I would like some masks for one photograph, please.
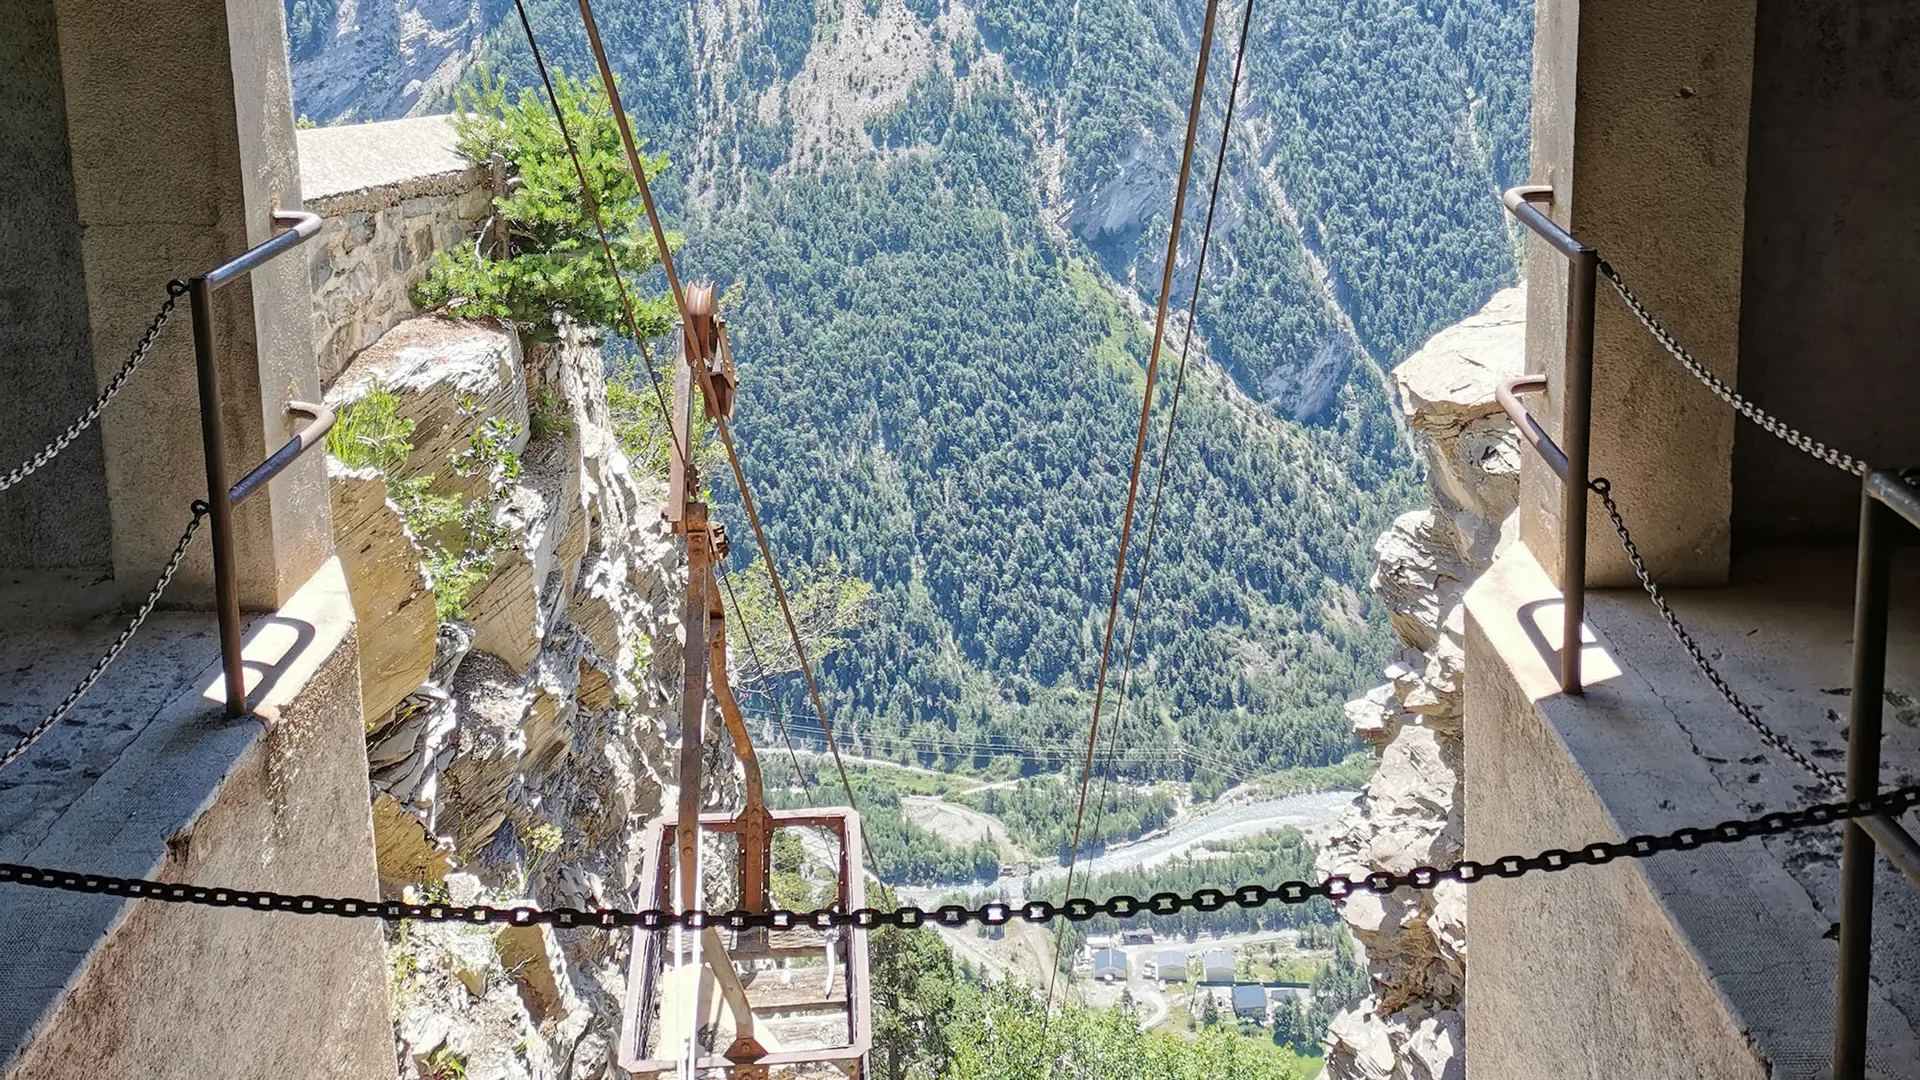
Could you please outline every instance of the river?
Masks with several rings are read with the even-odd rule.
[[[1234,803],[1191,815],[1162,832],[1112,847],[1098,857],[1079,861],[1075,880],[1086,874],[1145,869],[1161,864],[1207,841],[1227,841],[1290,825],[1316,837],[1325,833],[1353,801],[1355,791],[1327,791],[1298,794],[1275,799]],[[1064,877],[1067,867],[1049,863],[1023,875],[1005,875],[985,886],[967,886],[966,892],[985,888],[1003,892],[1012,900],[1022,900],[1031,886]],[[958,890],[954,887],[901,886],[896,890],[903,899],[925,905]]]

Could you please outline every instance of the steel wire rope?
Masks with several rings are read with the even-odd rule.
[[[1156,376],[1162,346],[1196,139],[1219,1],[1208,0],[1201,34],[1161,284],[1125,503],[1120,524],[1120,534],[1106,626],[1096,680],[1096,691],[1082,774],[1062,900],[1072,902],[1072,883],[1096,749],[1107,674],[1124,585],[1126,561],[1152,409]],[[1060,950],[1065,935],[1056,936],[1053,962],[1048,975],[1048,987],[1041,1020],[1044,1040],[1059,970]]]
[[[1149,514],[1149,522],[1126,640],[1122,652],[1123,665],[1106,757],[1106,767],[1097,801],[1092,843],[1099,845],[1108,805],[1108,795],[1115,770],[1115,749],[1124,718],[1135,654],[1135,645],[1141,614],[1148,591],[1149,575],[1181,398],[1193,339],[1197,332],[1197,306],[1201,293],[1213,222],[1231,132],[1255,0],[1246,0],[1217,154],[1203,224],[1203,236],[1197,255],[1185,336],[1181,348]]]
[[[609,272],[613,278],[629,333],[641,355],[671,448],[680,458],[683,466],[691,467],[690,447],[681,443],[675,434],[664,391],[645,338],[641,333],[626,284],[607,234],[599,201],[594,193],[557,95],[554,84],[537,41],[523,0],[513,1],[534,61],[546,91],[556,122],[580,183],[582,197],[590,211]],[[646,192],[643,178],[640,190]],[[660,247],[665,250],[663,237]]]
[[[757,668],[764,672],[765,668],[760,656],[730,577],[722,567],[719,577],[733,608],[735,619],[740,628],[742,638]],[[772,708],[771,716],[775,720],[780,737],[786,748],[797,781],[807,786],[794,744],[776,696],[769,694],[768,698]],[[740,709],[736,701],[736,708],[745,716],[748,710]]]
[[[720,435],[755,540],[793,644],[809,695],[830,747],[850,805],[857,811],[858,802],[847,774],[798,627],[753,498],[727,419],[716,410],[710,418]],[[684,327],[691,324],[691,315],[664,230],[599,33],[589,0],[579,0],[578,5],[584,26],[632,174],[635,179],[651,227],[660,261]],[[710,402],[714,399],[711,373],[695,365],[702,392]],[[864,852],[876,879],[880,878],[863,828],[861,838]],[[531,39],[531,29],[525,15],[524,0],[514,0]]]

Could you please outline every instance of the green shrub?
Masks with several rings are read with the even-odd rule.
[[[376,380],[369,387],[364,396],[347,404],[337,412],[335,423],[326,436],[326,447],[329,454],[351,468],[372,468],[390,475],[404,465],[412,449],[410,440],[416,421],[398,415],[398,397]]]
[[[487,258],[470,245],[438,254],[413,295],[418,306],[462,317],[490,317],[504,320],[530,336],[551,340],[556,315],[599,328],[625,328],[617,281],[606,265],[589,199],[583,197],[573,161],[546,101],[537,90],[523,89],[517,101],[509,101],[505,83],[482,71],[476,84],[458,91],[455,125],[460,153],[475,163],[487,163],[497,152],[511,165],[518,182],[493,202],[493,212],[504,219],[510,240],[503,258]],[[653,269],[657,260],[653,239],[604,93],[556,72],[555,89],[622,275],[630,280]],[[639,333],[646,338],[665,332],[673,322],[666,296],[632,296]],[[650,179],[668,167],[662,153],[643,161]]]

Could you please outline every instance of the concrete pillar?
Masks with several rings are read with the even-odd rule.
[[[0,130],[0,250],[8,254],[0,263],[0,469],[8,469],[34,455],[87,407],[96,393],[80,256],[80,235],[67,159],[66,126],[52,0],[23,0],[10,11],[8,33],[0,38]],[[105,569],[110,563],[106,492],[99,432],[90,429],[32,477],[0,496],[0,567],[11,569]]]
[[[1601,252],[1695,355],[1730,382],[1737,371],[1748,132],[1755,16],[1753,0],[1539,0],[1536,19],[1532,180],[1555,187],[1551,216]],[[1728,565],[1734,414],[1668,357],[1603,283],[1597,304],[1591,473],[1606,477],[1656,576],[1669,585],[1724,582]],[[1546,372],[1555,388],[1563,380],[1566,289],[1565,262],[1536,239],[1528,248],[1528,370]],[[1521,536],[1540,563],[1559,579],[1559,481],[1530,456],[1523,467]],[[1613,532],[1598,510],[1590,516],[1587,582],[1601,586],[1631,585],[1635,580]],[[1549,399],[1534,406],[1551,433],[1559,434],[1563,403]]]
[[[102,381],[116,369],[163,296],[165,281],[205,271],[271,235],[275,207],[298,207],[299,195],[282,5],[273,0],[53,0],[96,377]],[[113,570],[126,596],[148,589],[188,518],[190,501],[206,494],[191,340],[184,302],[179,320],[102,422]],[[226,421],[235,478],[285,441],[291,422],[283,412],[288,399],[319,400],[319,387],[311,340],[306,257],[284,259],[221,291],[218,299]],[[235,514],[241,604],[255,610],[278,608],[331,553],[329,508],[322,461],[312,454]],[[211,603],[210,545],[202,542],[169,596],[175,602]]]

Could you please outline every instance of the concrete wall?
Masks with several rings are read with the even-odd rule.
[[[272,235],[274,208],[299,206],[282,5],[221,0],[53,0],[96,378],[109,376],[148,321],[168,279],[204,272]],[[102,423],[114,571],[125,595],[143,593],[179,536],[191,501],[206,491],[190,336],[169,333]],[[215,322],[221,336],[228,452],[236,471],[249,468],[291,433],[284,403],[318,398],[305,268],[298,258],[280,260],[219,293]],[[332,550],[324,467],[310,455],[235,514],[242,604],[257,611],[276,608],[311,576]],[[207,603],[212,568],[203,544],[184,566],[173,597]]]
[[[0,144],[0,250],[8,253],[0,262],[0,469],[8,469],[37,451],[87,406],[96,392],[80,251],[80,231],[69,172],[66,122],[51,0],[21,0],[8,20],[8,31],[0,40]],[[103,568],[111,563],[104,470],[99,429],[83,434],[38,475],[0,497],[0,568],[78,567]],[[150,298],[156,308],[164,294],[155,289]]]
[[[1754,0],[1539,0],[1536,19],[1532,180],[1555,187],[1551,215],[1608,258],[1693,351],[1726,378],[1734,376],[1738,347]],[[1597,308],[1591,469],[1608,478],[1655,574],[1672,583],[1722,581],[1728,561],[1733,416],[1718,400],[1700,391],[1602,284]],[[1528,247],[1528,365],[1563,385],[1567,264],[1539,240]],[[1558,579],[1559,482],[1530,454],[1523,468],[1522,538]],[[1604,518],[1594,513],[1589,524],[1589,583],[1631,585],[1633,574]],[[1535,413],[1557,438],[1564,404],[1549,398]]]
[[[8,993],[0,998],[0,1074],[12,1080],[81,1080],[135,1076],[187,1080],[266,1077],[359,1080],[394,1075],[386,967],[377,922],[173,905],[11,888],[0,891],[0,955],[7,957]],[[256,621],[245,648],[249,669],[268,681],[257,693],[258,718],[222,720],[217,678],[178,685],[136,737],[60,815],[3,839],[7,857],[34,864],[191,883],[327,895],[376,896],[354,622],[340,565],[331,559],[276,617]]]
[[[436,116],[301,131],[297,135],[307,208],[328,218],[323,234],[310,247],[314,332],[322,382],[330,386],[356,353],[374,343],[386,331],[416,313],[409,290],[423,278],[435,252],[455,251],[470,243],[491,210],[486,170],[472,166],[454,150],[455,135],[448,117]]]
[[[1912,180],[1920,171],[1920,10],[1905,0],[1864,0],[1846,5],[1815,0],[1768,0],[1757,11],[1739,389],[1810,435],[1883,466],[1920,465],[1920,264],[1912,244],[1920,232],[1920,204]],[[1749,424],[1737,432],[1733,462],[1735,543],[1743,548],[1783,542],[1852,542],[1858,519],[1858,485]]]

